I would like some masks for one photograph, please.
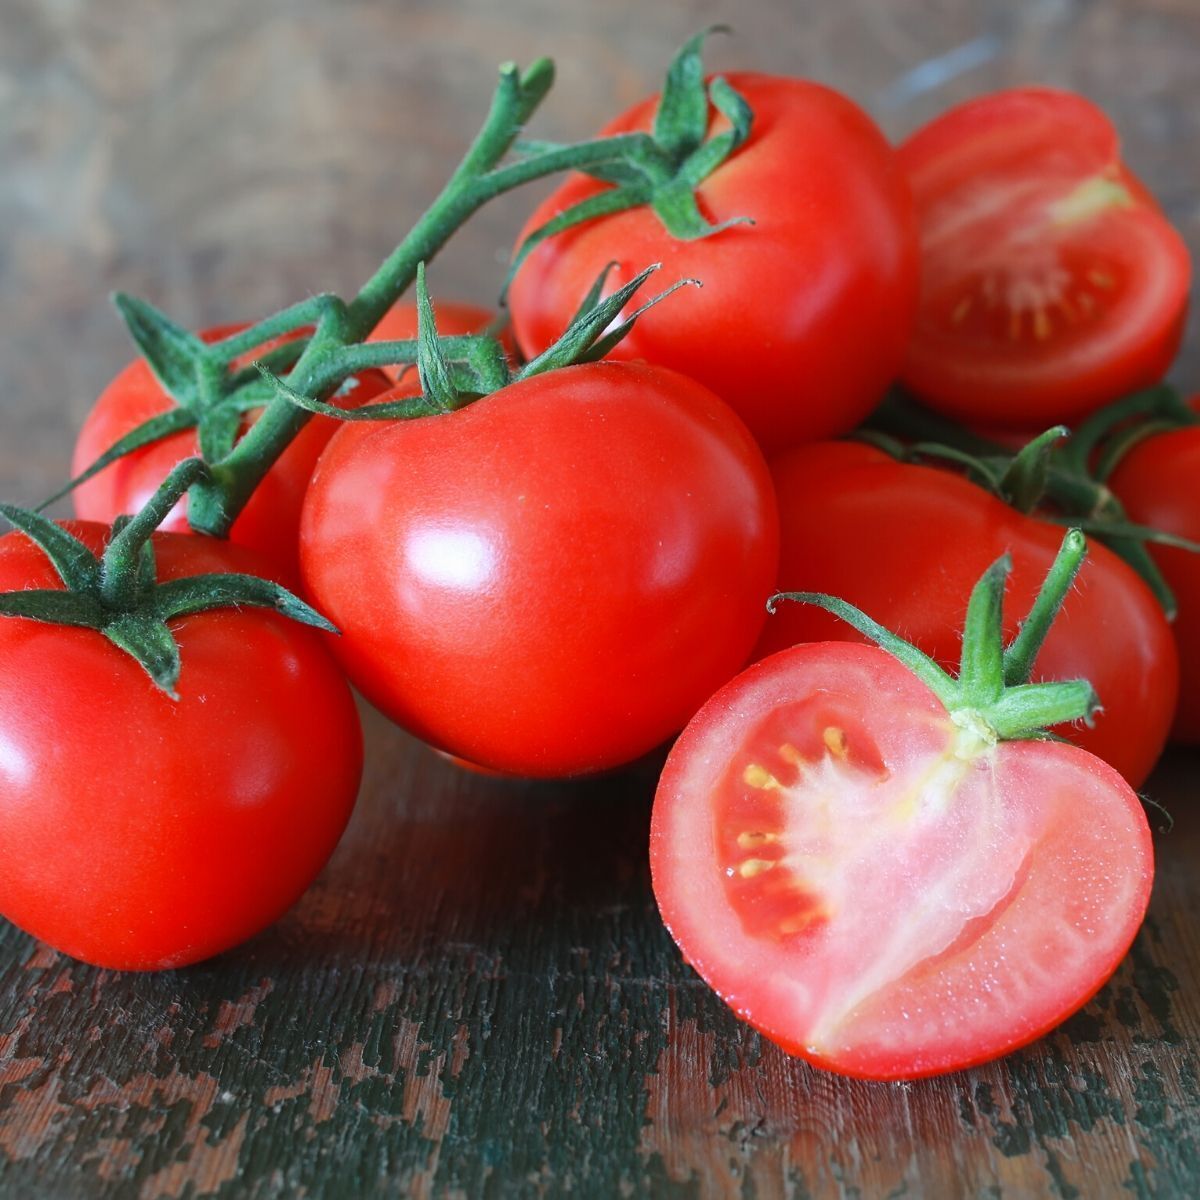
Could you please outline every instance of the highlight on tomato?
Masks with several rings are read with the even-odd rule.
[[[558,336],[601,269],[613,262],[615,283],[627,282],[646,262],[659,262],[670,277],[696,277],[705,287],[686,307],[648,315],[614,353],[615,358],[644,360],[691,375],[732,406],[767,451],[851,430],[878,402],[903,362],[917,304],[917,235],[909,189],[894,152],[868,115],[836,90],[798,79],[744,73],[704,80],[700,35],[685,44],[671,68],[662,95],[641,102],[609,124],[600,136],[640,140],[642,166],[602,164],[590,174],[574,173],[536,209],[521,232],[509,301],[517,340],[526,355],[537,355]]]
[[[860,442],[826,442],[798,448],[771,461],[771,470],[779,501],[781,538],[779,586],[836,594],[896,630],[945,667],[957,660],[964,599],[973,581],[995,556],[1012,556],[1012,594],[1015,607],[1030,605],[1059,545],[1062,527],[1035,515],[1025,515],[975,483],[949,470],[896,460],[879,448]],[[1179,688],[1178,656],[1168,619],[1148,586],[1128,564],[1103,545],[1095,545],[1035,664],[1035,679],[1085,677],[1092,681],[1104,704],[1091,725],[1068,725],[1054,731],[1109,762],[1136,787],[1145,780],[1159,757],[1169,734]],[[791,605],[767,623],[754,655],[761,657],[800,642],[861,639],[859,632],[816,607]],[[1015,615],[1005,630],[1015,632]]]
[[[1151,837],[1139,799],[1115,769],[1076,746],[1043,738],[1044,727],[1089,716],[1097,700],[1086,681],[1029,684],[1031,659],[1083,556],[1083,537],[1072,530],[1021,633],[1004,647],[1000,621],[1007,561],[1001,558],[986,571],[970,597],[957,678],[851,606],[831,597],[804,593],[789,597],[834,611],[877,644],[818,642],[795,646],[760,661],[715,693],[672,748],[654,802],[650,847],[654,892],[666,925],[689,963],[735,1012],[788,1052],[839,1073],[875,1079],[907,1079],[957,1070],[1006,1054],[1047,1032],[1088,1001],[1116,969],[1142,922],[1154,877]]]
[[[128,970],[173,969],[217,954],[253,936],[284,913],[324,867],[351,814],[361,775],[362,741],[354,699],[319,635],[295,622],[333,628],[306,605],[266,577],[264,560],[241,547],[203,537],[149,532],[180,495],[178,489],[117,532],[91,522],[54,522],[5,505],[2,512],[21,529],[0,540],[0,915],[56,949],[97,966]]]
[[[601,279],[557,346],[512,376],[497,346],[489,362],[490,380],[454,375],[453,366],[427,354],[418,365],[423,395],[390,400],[350,413],[322,456],[305,501],[301,526],[301,563],[307,595],[343,632],[332,649],[355,686],[390,718],[443,751],[484,768],[514,775],[556,777],[596,772],[633,761],[678,731],[709,694],[743,666],[765,617],[762,606],[775,581],[778,521],[767,465],[745,426],[716,395],[684,375],[649,364],[597,361],[630,321],[605,334],[647,272],[597,305]],[[423,351],[437,346],[430,308]],[[397,421],[410,410],[437,415]]]
[[[1101,110],[1079,95],[1044,87],[1024,87],[984,96],[953,108],[917,131],[898,150],[918,208],[921,244],[921,303],[914,336],[903,372],[903,381],[933,409],[975,426],[1042,429],[1061,420],[1070,423],[1114,399],[1160,380],[1176,353],[1182,333],[1192,270],[1186,245],[1145,188],[1122,161],[1117,131]]]

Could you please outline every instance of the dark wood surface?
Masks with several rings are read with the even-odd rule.
[[[1173,751],[1148,788],[1177,818],[1158,840],[1160,870],[1150,917],[1130,956],[1098,998],[1053,1036],[998,1064],[912,1086],[851,1083],[789,1059],[737,1022],[682,963],[655,913],[644,857],[653,768],[582,784],[526,785],[465,775],[368,713],[369,769],[355,820],[329,868],[289,917],[245,947],[186,972],[119,976],[73,963],[0,923],[0,1192],[4,1197],[633,1195],[1083,1197],[1200,1195],[1200,882],[1200,756]],[[1114,113],[1135,163],[1196,249],[1200,244],[1200,10],[1193,0],[1015,3],[924,0],[673,4],[521,2],[177,4],[124,0],[89,5],[0,0],[0,496],[33,502],[64,475],[73,428],[129,347],[104,298],[113,287],[143,293],[192,326],[256,314],[317,289],[352,290],[434,192],[475,127],[499,59],[554,55],[561,79],[536,127],[548,136],[580,136],[652,86],[674,45],[703,23],[732,16],[740,36],[713,47],[712,62],[812,75],[853,93],[898,137],[951,100],[1033,78],[1083,89]],[[487,301],[528,196],[483,212],[430,272],[436,291]],[[1200,357],[1194,332],[1177,377],[1194,386]]]

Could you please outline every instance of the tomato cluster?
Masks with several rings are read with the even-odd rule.
[[[1004,1053],[1058,1023],[1105,982],[1138,930],[1153,876],[1149,831],[1135,794],[1169,737],[1200,739],[1200,564],[1178,540],[1200,535],[1200,511],[1189,491],[1200,426],[1133,439],[1108,481],[1127,508],[1078,575],[1083,539],[1061,533],[1073,518],[1061,465],[1034,449],[1005,468],[888,439],[848,440],[899,381],[934,410],[973,429],[1036,429],[1077,420],[1160,378],[1177,349],[1190,279],[1186,250],[1147,190],[1124,165],[1111,122],[1082,97],[1033,87],[985,97],[950,111],[894,149],[862,110],[830,88],[765,75],[702,76],[699,37],[682,49],[663,88],[578,148],[532,146],[533,162],[580,167],[531,214],[514,250],[509,333],[492,311],[430,301],[418,266],[416,305],[401,300],[405,242],[351,304],[322,296],[259,324],[188,335],[145,307],[128,307],[143,354],[99,398],[74,449],[76,526],[5,509],[20,529],[0,542],[0,911],[41,938],[88,961],[126,968],[178,967],[233,945],[273,920],[320,870],[348,818],[361,767],[358,725],[346,684],[439,751],[492,773],[556,778],[619,768],[678,735],[655,801],[651,857],[656,898],[685,956],[739,1013],[790,1051],[849,1074],[894,1078],[954,1069]],[[508,177],[490,161],[470,178],[471,156],[421,229],[450,228]],[[703,284],[646,312],[628,310],[648,264]],[[1141,525],[1178,535],[1158,560],[1179,601],[1174,635]],[[87,803],[53,730],[86,731]],[[240,606],[244,598],[338,630],[321,635]],[[801,588],[806,602],[767,616],[768,597]],[[1025,622],[1001,614],[1007,572]],[[497,163],[529,110],[501,125]],[[535,69],[500,97],[539,92]],[[1088,460],[1070,481],[1099,489]]]

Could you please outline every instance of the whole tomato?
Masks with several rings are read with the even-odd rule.
[[[1005,551],[1012,555],[1013,567],[1005,612],[1009,637],[1031,604],[1061,542],[1061,527],[1018,512],[970,481],[942,469],[900,463],[867,444],[834,442],[800,448],[772,462],[781,518],[780,589],[825,592],[847,600],[945,665],[957,664],[967,594],[986,566]],[[1104,706],[1093,727],[1071,726],[1055,731],[1115,766],[1136,788],[1156,763],[1170,729],[1179,683],[1179,666],[1170,626],[1148,587],[1126,563],[1100,544],[1094,545],[1074,589],[1037,658],[1034,679],[1087,678]],[[790,604],[768,620],[755,654],[757,658],[800,642],[863,640],[855,631],[820,609]]]
[[[1157,434],[1135,445],[1121,460],[1106,482],[1122,503],[1131,521],[1200,542],[1200,501],[1195,488],[1200,472],[1200,425]],[[1179,649],[1181,686],[1171,739],[1186,744],[1200,744],[1200,555],[1183,549],[1149,543],[1148,548],[1176,597],[1177,613],[1172,627]],[[1200,401],[1193,400],[1192,407],[1200,407]]]
[[[290,907],[326,863],[350,816],[362,771],[361,733],[352,695],[318,634],[274,613],[254,608],[224,608],[172,620],[182,659],[177,701],[155,686],[138,662],[93,630],[0,616],[0,914],[66,954],[100,966],[138,970],[178,967],[214,955],[251,937]],[[160,581],[222,571],[264,574],[258,555],[208,538],[156,533],[153,542]],[[62,587],[45,554],[21,533],[0,537],[0,591]],[[95,553],[104,546],[109,530],[91,523],[68,523],[67,528]]]
[[[684,302],[645,315],[612,356],[639,359],[685,372],[712,389],[735,409],[767,451],[848,431],[866,416],[898,373],[906,351],[917,304],[917,235],[910,194],[892,150],[868,116],[843,95],[811,82],[753,74],[733,74],[728,80],[754,111],[749,139],[700,184],[696,197],[701,211],[713,224],[745,216],[755,221],[698,240],[676,240],[646,206],[595,219],[552,236],[534,249],[515,276],[509,299],[518,343],[528,357],[542,351],[560,334],[601,271],[611,262],[610,291],[624,284],[648,262],[661,262],[665,278],[697,277],[705,287]],[[517,243],[564,210],[606,186],[590,177],[575,174],[536,209]],[[659,100],[652,96],[610,123],[601,136],[651,129]],[[714,117],[714,129],[726,127],[724,117]]]
[[[490,770],[549,778],[597,771],[632,761],[679,730],[710,693],[740,668],[757,638],[777,564],[776,511],[767,466],[742,422],[710,391],[677,373],[640,364],[595,363],[535,375],[446,415],[404,422],[349,423],[329,442],[306,498],[301,525],[301,563],[308,595],[343,632],[333,648],[355,686],[390,718],[447,752]]]
[[[297,570],[297,532],[303,496],[320,453],[337,428],[337,422],[324,416],[311,419],[266,475],[229,532],[230,541],[253,549],[295,577]],[[116,461],[76,488],[72,496],[77,517],[109,524],[118,516],[139,511],[177,462],[200,453],[196,429],[187,429],[156,441]],[[174,402],[155,378],[144,359],[138,358],[121,370],[100,395],[79,432],[72,459],[72,475],[81,473],[121,438],[146,421],[173,408]],[[355,407],[390,387],[390,379],[380,371],[367,371],[353,378],[337,400],[344,407]],[[188,532],[186,497],[179,503],[161,527],[167,532]],[[243,324],[212,328],[199,335],[210,343],[246,328]],[[248,414],[242,432],[251,425],[257,413]]]

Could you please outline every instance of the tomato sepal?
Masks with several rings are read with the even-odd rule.
[[[727,26],[713,25],[697,33],[680,48],[668,69],[650,134],[623,135],[629,139],[625,157],[580,168],[584,173],[613,186],[573,204],[531,232],[522,241],[512,259],[501,293],[502,299],[519,269],[533,249],[549,238],[581,224],[635,208],[649,207],[669,234],[680,241],[692,241],[710,237],[735,226],[755,224],[752,217],[741,215],[714,224],[701,211],[695,195],[699,186],[749,138],[754,116],[750,103],[721,75],[705,83],[702,55],[705,38],[716,32],[730,32]],[[728,128],[708,138],[710,105],[730,123]],[[547,142],[522,142],[517,148],[536,153],[552,153],[560,147]]]
[[[782,599],[817,606],[841,618],[899,661],[930,689],[950,715],[952,721],[981,745],[1040,736],[1049,726],[1082,719],[1089,724],[1101,704],[1088,680],[1029,683],[1035,659],[1086,557],[1086,540],[1080,529],[1069,529],[1029,613],[1013,640],[1005,647],[1002,630],[1003,596],[1013,562],[1007,553],[994,561],[975,584],[968,603],[958,675],[952,675],[917,647],[880,624],[857,607],[837,597],[822,593],[788,592],[774,594],[766,604],[772,614]]]
[[[1141,437],[1126,423],[1144,413],[1174,428],[1195,423],[1196,418],[1169,388],[1159,387],[1137,393],[1097,413],[1065,441],[1066,425],[1044,431],[1016,453],[894,392],[855,436],[903,463],[933,458],[963,468],[972,480],[1018,511],[1031,514],[1049,501],[1055,511],[1041,513],[1045,520],[1079,529],[1101,541],[1130,565],[1151,589],[1169,621],[1174,619],[1177,606],[1172,590],[1147,549],[1147,541],[1200,553],[1200,545],[1158,529],[1130,521],[1118,497],[1107,487],[1102,469],[1112,470]],[[1114,427],[1130,442],[1122,449],[1119,445],[1108,462],[1104,435]]]
[[[167,622],[174,618],[219,608],[246,606],[268,608],[292,620],[336,634],[337,628],[303,600],[272,580],[241,573],[208,573],[158,583],[151,536],[180,498],[209,469],[199,457],[180,462],[140,513],[114,522],[110,540],[100,556],[65,529],[38,512],[10,505],[0,505],[0,515],[42,549],[66,589],[28,589],[0,594],[0,617],[12,617],[94,630],[137,661],[159,689],[176,701],[181,665],[179,647]]]
[[[500,341],[482,334],[443,339],[437,338],[433,308],[425,291],[424,336],[417,339],[418,370],[421,374],[422,393],[390,401],[385,400],[356,409],[341,409],[299,391],[260,365],[261,375],[279,397],[298,408],[345,422],[396,421],[450,413],[511,385],[548,372],[599,361],[632,330],[641,315],[684,286],[700,286],[698,279],[679,280],[623,317],[622,310],[644,283],[660,266],[654,263],[612,294],[602,298],[603,286],[609,267],[601,272],[569,326],[551,346],[514,373],[510,369]],[[449,344],[465,355],[454,362],[446,356]],[[423,267],[418,296],[424,287]]]

